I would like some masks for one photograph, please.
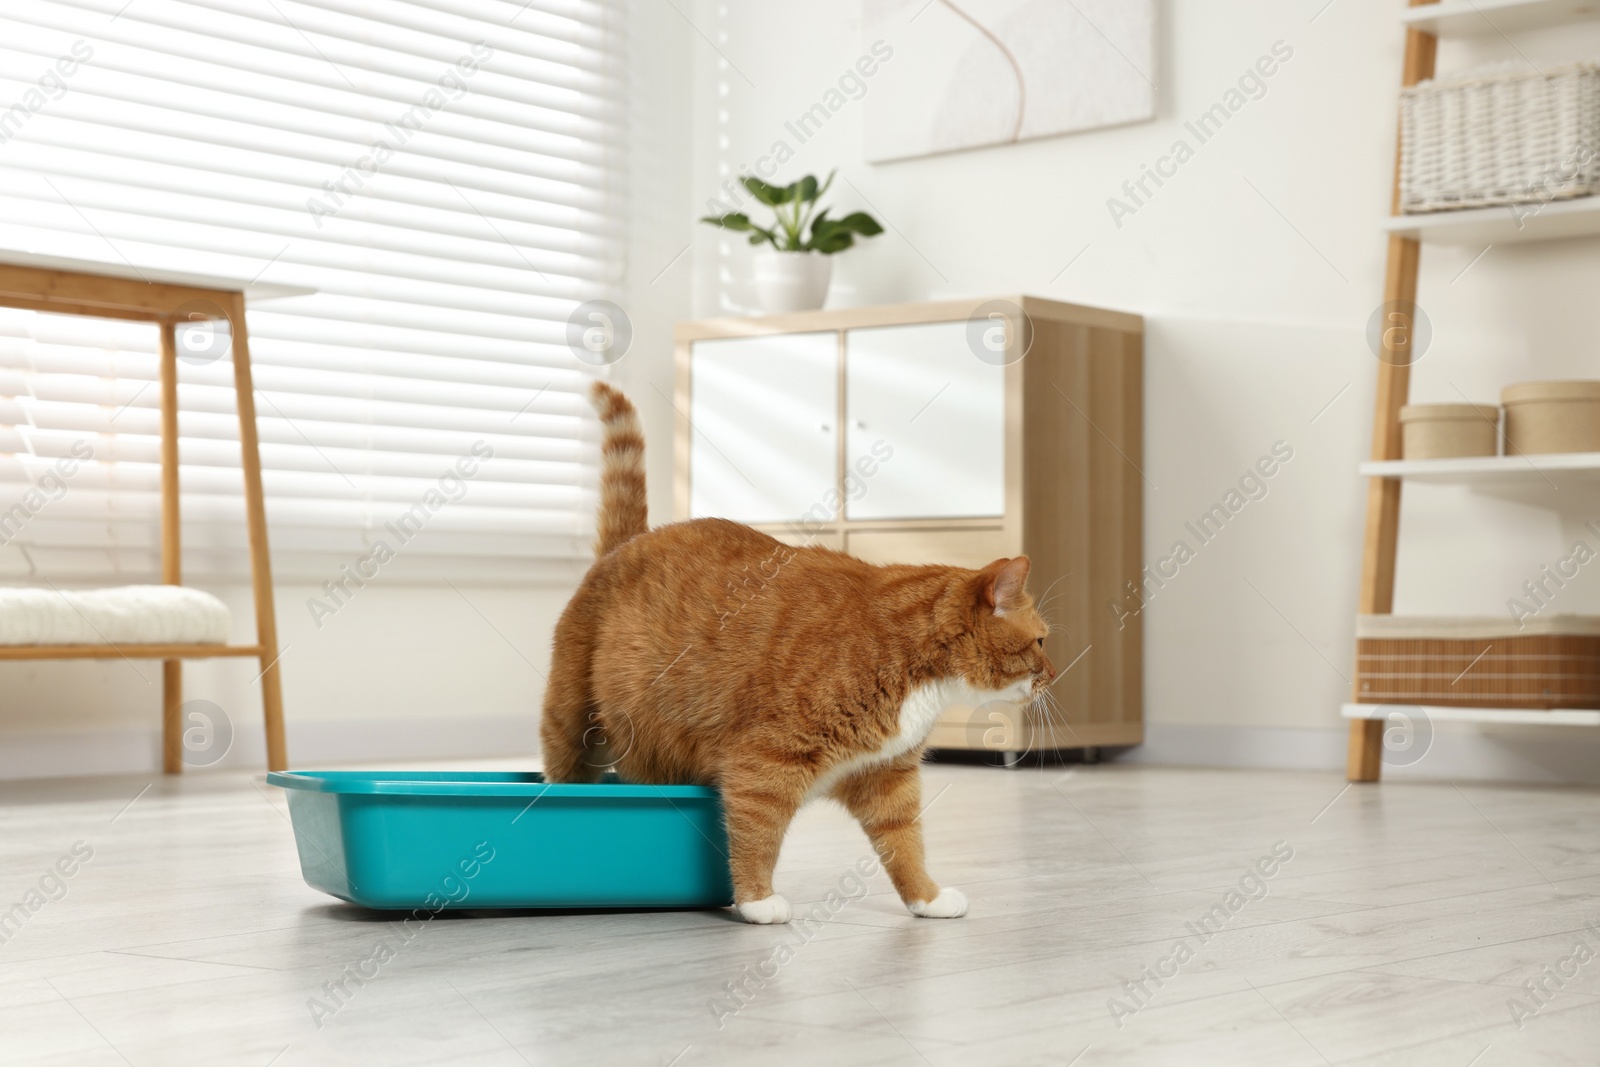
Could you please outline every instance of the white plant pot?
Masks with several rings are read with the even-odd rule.
[[[831,278],[831,257],[815,252],[781,252],[765,246],[757,252],[755,259],[755,284],[762,308],[768,315],[821,309],[825,303]]]

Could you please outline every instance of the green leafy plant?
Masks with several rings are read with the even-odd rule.
[[[821,183],[812,174],[786,186],[775,186],[752,176],[743,177],[742,184],[761,203],[771,208],[776,222],[770,227],[759,226],[742,211],[704,217],[699,221],[730,230],[749,233],[748,242],[753,245],[769,243],[780,252],[814,252],[831,255],[852,247],[857,236],[870,237],[883,233],[883,227],[866,212],[855,212],[838,219],[830,218],[826,207],[818,211],[818,201],[832,184],[834,173]]]

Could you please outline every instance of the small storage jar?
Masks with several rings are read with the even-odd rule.
[[[1495,405],[1463,404],[1416,404],[1403,406],[1400,413],[1403,458],[1408,460],[1490,456],[1498,454],[1499,409]]]
[[[1600,380],[1526,382],[1506,386],[1501,393],[1506,415],[1507,454],[1600,452]]]

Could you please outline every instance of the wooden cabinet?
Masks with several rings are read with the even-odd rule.
[[[842,549],[870,562],[944,563],[977,568],[996,558],[1028,554],[1033,562],[1031,586],[1054,626],[1046,647],[1061,676],[1052,688],[1061,708],[1047,715],[1009,707],[947,708],[932,736],[935,747],[1001,751],[1129,745],[1142,741],[1142,623],[1128,590],[1142,582],[1142,318],[1124,313],[1014,296],[682,323],[677,330],[676,515],[680,518],[716,515],[748,523],[789,542]]]

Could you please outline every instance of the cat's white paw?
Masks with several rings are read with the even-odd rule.
[[[763,899],[736,904],[736,911],[745,922],[755,924],[780,924],[789,923],[791,916],[791,905],[782,895],[774,894]],[[961,908],[965,910],[964,900]]]
[[[913,915],[920,917],[939,918],[952,918],[964,916],[968,909],[968,903],[963,893],[952,887],[944,887],[931,902],[917,901],[909,902],[907,906]]]

